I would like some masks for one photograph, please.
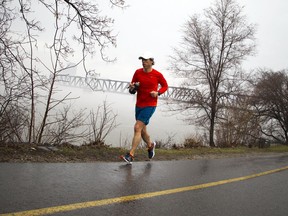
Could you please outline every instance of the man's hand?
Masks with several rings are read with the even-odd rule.
[[[158,97],[158,92],[156,91],[152,91],[151,90],[150,95],[154,98]]]
[[[139,87],[140,83],[139,82],[133,83],[135,82],[131,83],[130,82],[129,89],[129,93],[131,94],[135,94],[137,91]]]

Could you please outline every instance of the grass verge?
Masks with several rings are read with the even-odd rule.
[[[97,162],[95,161],[113,162],[120,161],[119,156],[125,154],[127,150],[119,148],[115,148],[92,146],[83,146],[79,147],[67,145],[59,146],[50,149],[49,146],[40,146],[28,144],[0,144],[0,162]],[[278,145],[267,148],[262,148],[264,149],[243,147],[233,148],[209,148],[177,149],[173,149],[169,150],[165,149],[156,149],[156,156],[153,160],[183,160],[188,159],[211,158],[236,157],[245,156],[251,156],[275,153],[288,153],[288,146],[284,145]],[[136,161],[143,161],[147,160],[147,149],[137,149]]]

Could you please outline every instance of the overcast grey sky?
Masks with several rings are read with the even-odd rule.
[[[147,0],[127,0],[128,8],[124,10],[104,8],[103,12],[115,19],[114,33],[118,33],[117,48],[110,48],[107,53],[112,57],[119,59],[114,63],[108,63],[102,62],[98,54],[90,63],[97,73],[101,73],[101,77],[129,81],[136,68],[141,67],[138,57],[142,52],[148,50],[154,54],[156,61],[155,67],[166,75],[171,84],[174,84],[174,79],[170,75],[174,72],[167,70],[169,63],[168,56],[172,54],[172,47],[175,47],[180,41],[183,34],[181,30],[184,23],[194,14],[203,14],[203,9],[212,5],[215,0]],[[247,15],[247,21],[258,25],[256,37],[257,39],[257,55],[246,60],[243,65],[245,69],[249,70],[261,67],[270,68],[274,70],[280,70],[288,67],[288,63],[287,59],[288,55],[288,15],[287,11],[288,5],[288,0],[238,0],[239,4],[244,6],[244,14]],[[81,71],[77,74],[81,75]]]

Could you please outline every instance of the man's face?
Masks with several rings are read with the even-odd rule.
[[[153,61],[149,59],[142,59],[142,64],[144,69],[147,69],[152,67],[153,63]]]

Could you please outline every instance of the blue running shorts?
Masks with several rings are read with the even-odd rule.
[[[156,109],[156,106],[141,107],[137,107],[136,105],[135,112],[135,116],[136,120],[142,121],[145,125],[148,125],[149,123],[149,121]]]

